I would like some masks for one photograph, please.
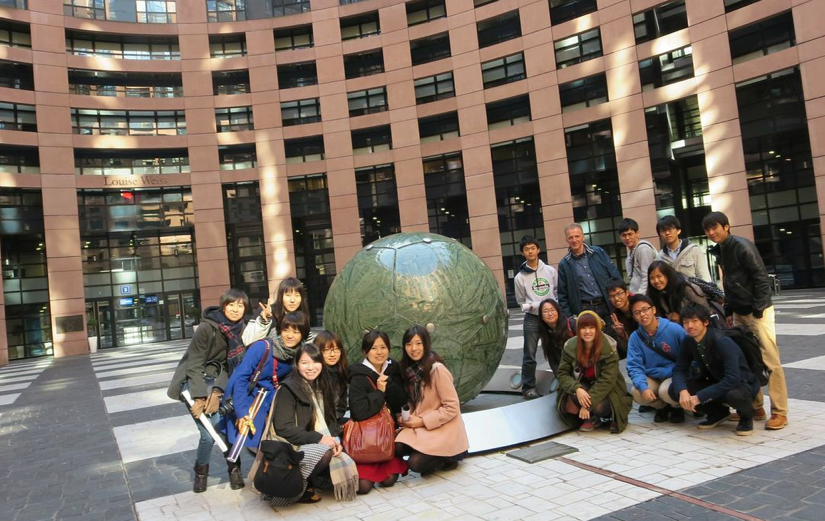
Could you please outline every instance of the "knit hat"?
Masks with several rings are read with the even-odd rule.
[[[598,314],[591,310],[583,310],[577,317],[577,321],[582,318],[583,315],[588,314],[589,314],[595,317],[597,321],[600,325],[600,329],[602,329],[606,326],[604,321]]]

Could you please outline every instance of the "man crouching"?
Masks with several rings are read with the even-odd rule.
[[[683,326],[689,338],[684,340],[673,374],[673,383],[669,389],[670,397],[679,402],[683,409],[693,411],[699,410],[707,415],[707,419],[698,425],[698,429],[711,429],[726,421],[730,415],[729,406],[737,411],[740,417],[735,433],[740,436],[752,435],[753,429],[754,408],[752,403],[759,389],[758,379],[750,370],[739,346],[732,340],[713,328],[708,328],[710,317],[707,309],[692,303],[684,308],[681,317]]]

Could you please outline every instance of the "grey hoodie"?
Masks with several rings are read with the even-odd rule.
[[[686,239],[682,239],[680,249],[675,260],[668,254],[666,245],[657,255],[657,259],[666,262],[672,266],[677,272],[682,274],[686,277],[696,277],[705,281],[713,282],[710,274],[706,256],[701,247],[695,244],[691,243]]]
[[[524,261],[514,279],[516,300],[524,311],[538,316],[540,303],[547,298],[557,299],[558,275],[556,269],[538,259],[538,265],[535,271]]]

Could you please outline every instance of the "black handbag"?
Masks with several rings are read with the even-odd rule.
[[[289,499],[301,495],[304,490],[304,485],[300,467],[300,463],[305,453],[296,451],[290,444],[275,440],[263,440],[259,448],[263,456],[253,481],[255,489],[264,494],[269,496]]]

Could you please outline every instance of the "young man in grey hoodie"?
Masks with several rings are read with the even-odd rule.
[[[628,283],[629,291],[634,294],[646,295],[648,283],[648,266],[656,259],[657,249],[648,241],[640,238],[638,224],[634,219],[624,218],[619,224],[618,229],[620,237],[627,249],[626,270],[628,277]]]
[[[681,229],[681,224],[678,218],[672,215],[662,217],[657,223],[656,228],[657,233],[664,244],[663,249],[657,254],[657,260],[661,260],[671,265],[677,272],[682,274],[686,277],[696,277],[705,281],[712,282],[706,255],[700,246],[689,242],[688,239],[680,239]]]
[[[558,275],[556,269],[544,263],[539,257],[540,247],[536,238],[532,236],[523,236],[520,242],[520,249],[526,260],[521,266],[514,279],[516,301],[524,312],[523,333],[524,338],[522,372],[522,392],[525,399],[532,399],[540,397],[535,389],[536,383],[535,373],[536,369],[536,353],[540,335],[541,319],[539,312],[541,302],[548,298],[557,298]]]

